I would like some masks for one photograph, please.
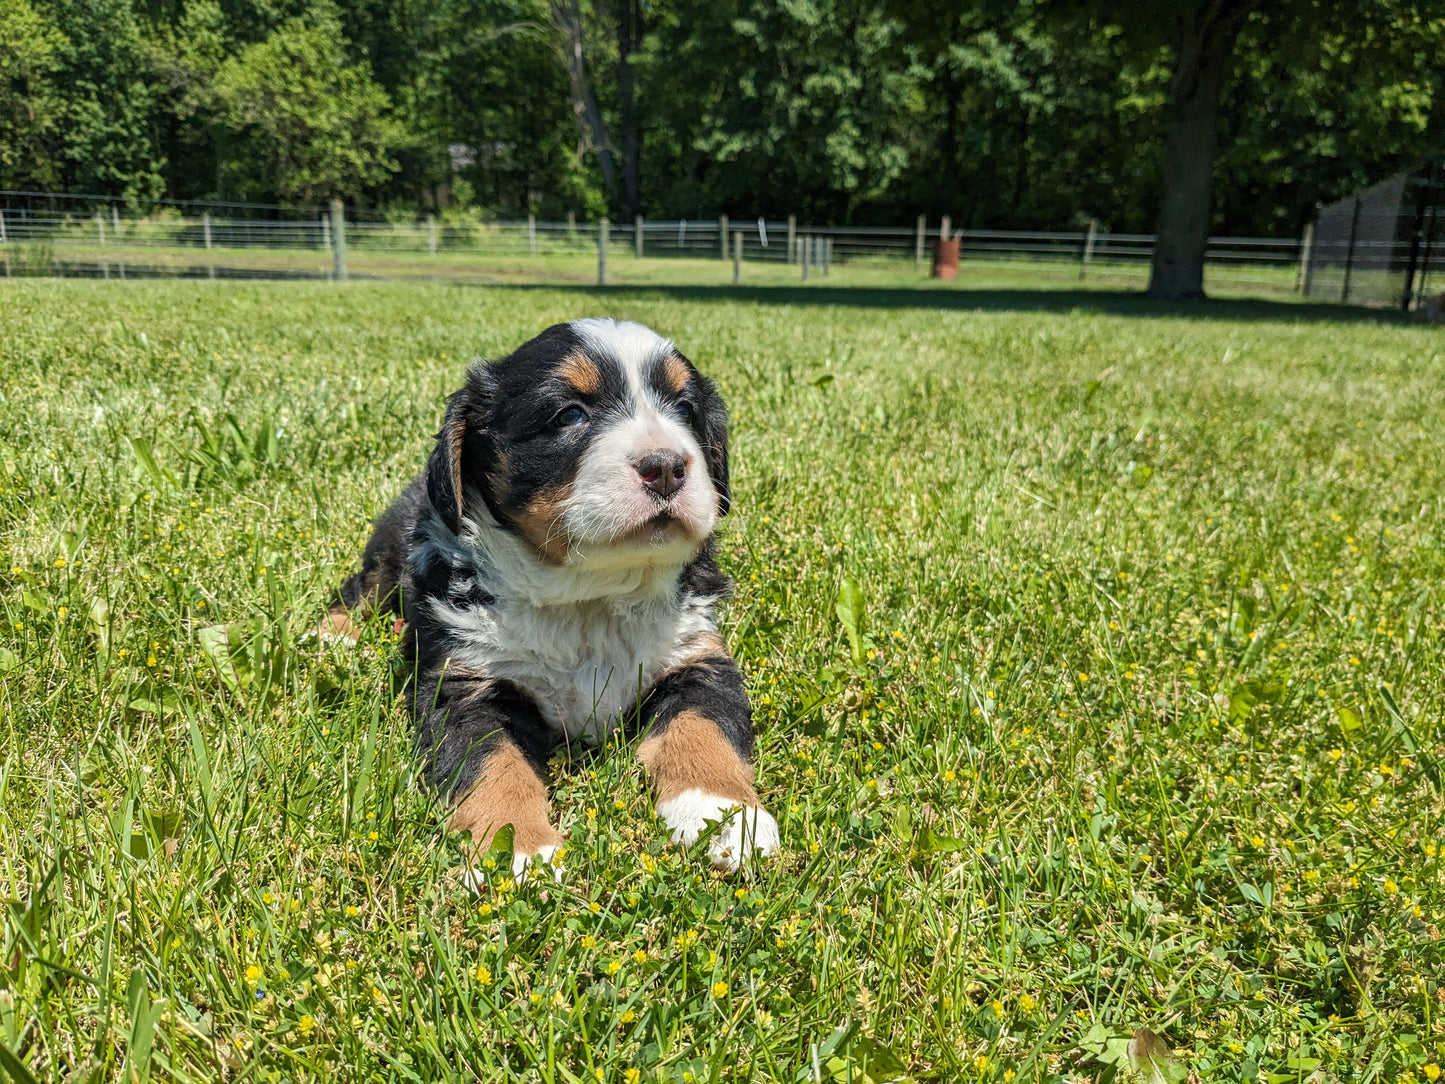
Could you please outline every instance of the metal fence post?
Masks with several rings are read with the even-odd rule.
[[[0,244],[4,244],[7,240],[5,221],[5,209],[0,206]]]
[[[203,239],[204,248],[208,250],[212,249],[213,245],[212,229],[210,216],[208,212],[204,212],[202,217]]]
[[[796,214],[790,214],[787,219],[787,258],[788,262],[796,262],[797,259],[795,247],[796,237]]]
[[[536,219],[534,213],[529,213],[528,218],[528,247],[530,256],[536,256],[537,252],[536,233]]]
[[[1340,299],[1342,303],[1347,303],[1349,296],[1361,206],[1360,198],[1356,196],[1354,203],[1353,212]]]
[[[347,264],[344,207],[340,199],[333,199],[330,208],[333,257],[333,278],[338,281],[345,281],[350,277]]]
[[[1295,292],[1307,292],[1307,284],[1309,276],[1315,227],[1313,222],[1307,222],[1303,229],[1300,244],[1300,258],[1295,287]]]
[[[950,239],[952,230],[951,223],[951,217],[948,215],[943,215],[941,219],[940,233],[939,236],[941,241]]]
[[[915,270],[921,270],[924,260],[926,225],[926,215],[918,215],[916,222],[915,261]]]
[[[743,235],[741,231],[733,233],[733,245],[732,258],[733,262],[732,273],[732,284],[735,286],[740,284],[741,261],[743,244]]]
[[[644,254],[644,218],[641,214],[637,214],[634,221],[635,239],[635,257],[639,259],[643,258]]]
[[[435,257],[437,250],[437,240],[436,219],[434,215],[429,214],[426,218],[426,223],[428,254]]]
[[[727,215],[721,215],[718,220],[720,245],[719,258],[725,261],[728,257],[728,226],[729,220]]]
[[[801,266],[801,281],[806,282],[809,274],[810,260],[810,237],[804,235],[799,238],[799,258]]]
[[[604,217],[600,220],[598,230],[598,286],[607,286],[607,258],[610,224],[608,219]]]
[[[321,245],[323,251],[329,251],[331,247],[330,226],[328,219],[324,214],[320,220],[322,240]]]
[[[1093,258],[1097,229],[1097,219],[1090,217],[1083,248],[1081,254],[1079,277],[1082,281],[1086,276],[1089,265]]]

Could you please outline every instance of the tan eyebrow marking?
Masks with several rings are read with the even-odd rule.
[[[690,380],[690,374],[687,366],[678,355],[673,354],[664,359],[662,366],[664,379],[671,390],[675,393],[680,393],[686,388]]]
[[[558,375],[581,394],[591,395],[599,391],[602,385],[602,373],[594,361],[582,353],[571,353],[564,358],[558,368]]]

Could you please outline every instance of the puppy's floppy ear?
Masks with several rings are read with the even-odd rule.
[[[703,449],[711,479],[718,496],[718,515],[726,515],[731,507],[728,452],[727,410],[713,382],[709,378],[698,376],[698,381],[701,393],[701,426],[703,433]]]
[[[465,506],[464,465],[471,470],[479,447],[490,383],[483,367],[479,365],[469,371],[465,385],[449,397],[444,419],[426,469],[428,499],[448,529],[455,533],[459,529]]]

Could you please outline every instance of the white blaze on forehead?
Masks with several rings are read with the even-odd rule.
[[[641,324],[628,321],[619,322],[608,318],[589,318],[573,321],[571,326],[581,339],[586,349],[598,359],[607,358],[615,360],[623,370],[631,392],[639,400],[643,397],[644,376],[651,367],[676,351],[673,343]]]

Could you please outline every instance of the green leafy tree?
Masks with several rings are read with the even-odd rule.
[[[650,138],[644,154],[657,202],[700,214],[717,208],[736,214],[776,214],[789,211],[852,222],[863,208],[884,199],[909,163],[908,137],[921,110],[926,69],[917,63],[902,38],[900,22],[874,4],[852,0],[802,0],[782,5],[743,0],[724,5],[685,0],[656,14],[639,75]]]
[[[384,183],[398,168],[394,153],[406,142],[406,132],[392,117],[390,100],[365,64],[348,62],[338,22],[324,17],[314,21],[293,18],[219,67],[213,86],[228,137],[229,153],[223,170],[234,182],[236,194],[249,198],[273,196],[310,205],[333,198],[353,198]]]
[[[60,53],[66,46],[65,36],[41,17],[27,0],[0,0],[0,188],[49,188],[59,181],[59,167],[53,157],[53,139],[64,102],[53,78],[60,65]]]
[[[69,191],[115,195],[134,201],[152,200],[164,193],[163,163],[152,138],[152,119],[156,100],[142,23],[128,0],[42,0],[34,8],[52,27],[63,29],[64,39],[57,49],[54,84],[62,90],[62,102],[55,124],[55,156],[59,166],[58,185]]]

